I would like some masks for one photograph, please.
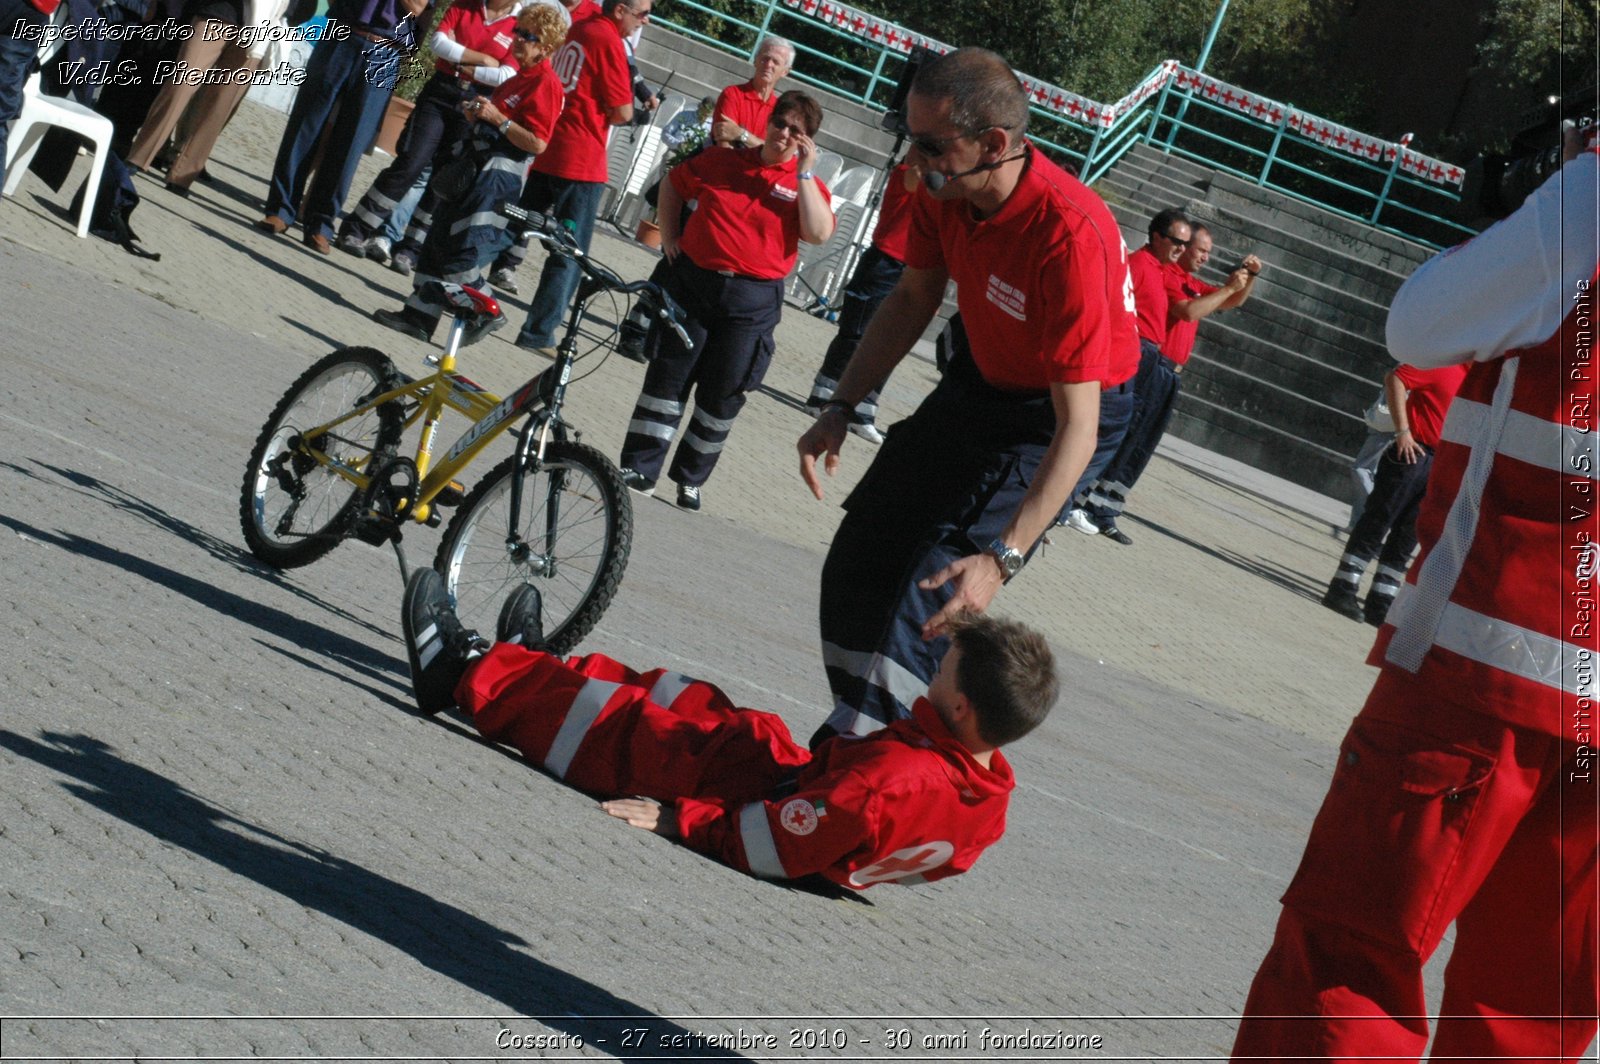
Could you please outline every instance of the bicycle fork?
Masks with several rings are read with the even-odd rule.
[[[555,532],[559,525],[561,489],[564,485],[565,471],[552,471],[544,504],[546,508],[545,540],[539,553],[522,538],[520,516],[523,504],[523,489],[525,473],[531,468],[536,470],[542,467],[547,446],[551,440],[565,441],[566,433],[562,425],[552,417],[549,408],[534,414],[519,432],[510,497],[508,524],[505,541],[507,554],[515,564],[525,567],[538,576],[550,578],[556,574],[555,549]]]

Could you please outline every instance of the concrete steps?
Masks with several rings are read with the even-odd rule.
[[[1382,344],[1387,305],[1406,276],[1431,254],[1427,248],[1141,144],[1095,185],[1119,219],[1130,247],[1143,245],[1149,218],[1163,208],[1179,206],[1211,228],[1215,247],[1202,279],[1219,284],[1229,266],[1252,252],[1264,261],[1263,275],[1246,306],[1203,321],[1171,431],[1179,437],[1337,499],[1348,496],[1348,461],[1366,435],[1360,414],[1377,393],[1384,372],[1393,364]]]

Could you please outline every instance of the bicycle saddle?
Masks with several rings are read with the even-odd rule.
[[[497,300],[492,296],[476,289],[449,282],[429,281],[422,286],[419,294],[429,302],[443,305],[455,316],[466,320],[469,328],[501,317],[502,313]]]

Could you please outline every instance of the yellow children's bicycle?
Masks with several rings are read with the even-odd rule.
[[[501,211],[557,254],[573,259],[584,273],[553,366],[501,399],[456,372],[459,347],[504,321],[495,299],[473,289],[442,283],[431,295],[454,315],[443,356],[428,356],[436,372],[413,380],[375,348],[347,348],[333,352],[307,369],[278,402],[253,447],[243,484],[240,512],[244,540],[255,557],[278,569],[310,564],[351,536],[372,544],[393,543],[404,569],[401,534],[407,522],[438,526],[441,508],[457,507],[434,558],[466,626],[492,633],[502,603],[517,584],[535,583],[541,594],[545,627],[553,653],[565,653],[593,627],[616,594],[631,547],[632,515],[629,495],[613,462],[585,443],[560,414],[577,353],[579,324],[591,299],[605,291],[638,297],[652,315],[687,341],[671,298],[650,281],[626,282],[576,247],[569,233],[541,216],[508,205]],[[521,418],[515,450],[466,493],[456,479],[483,450]],[[471,425],[434,464],[433,453],[438,423],[447,408],[470,419]],[[414,458],[398,452],[404,431],[421,422]]]

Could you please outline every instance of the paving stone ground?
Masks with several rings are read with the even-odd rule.
[[[247,556],[238,533],[238,489],[249,447],[275,399],[305,366],[335,345],[376,345],[410,368],[426,353],[369,320],[374,307],[399,305],[405,280],[377,265],[253,231],[282,117],[246,103],[211,164],[218,181],[183,201],[146,182],[134,224],[160,263],[73,234],[52,209],[66,200],[30,179],[0,210],[5,327],[0,348],[0,820],[0,1057],[242,1056],[854,1059],[1216,1059],[1225,1049],[1346,725],[1367,690],[1370,633],[1316,604],[1341,545],[1325,507],[1307,506],[1271,480],[1158,457],[1134,496],[1127,549],[1063,529],[995,605],[1043,629],[1059,652],[1068,693],[1045,727],[1013,750],[1020,784],[1007,836],[969,875],[923,888],[880,887],[852,898],[758,881],[602,816],[588,800],[475,737],[463,720],[413,715],[397,621],[400,578],[391,553],[352,543],[308,568],[275,574]],[[856,439],[824,504],[801,488],[792,444],[808,421],[798,405],[833,327],[790,309],[768,383],[747,405],[697,516],[658,500],[637,500],[634,550],[620,594],[584,647],[704,676],[810,734],[826,701],[815,636],[817,574],[844,493],[872,456]],[[573,388],[568,411],[589,442],[615,454],[643,368],[613,357]],[[508,343],[509,329],[466,352],[465,371],[505,392],[545,364]],[[934,382],[933,365],[911,359],[885,392],[886,421],[905,415]],[[626,276],[644,276],[650,253],[605,234],[594,253]],[[413,561],[429,559],[438,534],[421,529],[406,540]]]

